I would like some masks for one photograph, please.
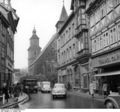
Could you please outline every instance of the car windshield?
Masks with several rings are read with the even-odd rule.
[[[65,88],[65,85],[63,84],[55,84],[55,86],[53,87],[58,88]]]
[[[27,80],[25,81],[26,85],[36,85],[36,80]]]
[[[44,86],[44,83],[46,85],[50,85],[50,82],[42,82]]]
[[[42,86],[44,87],[50,87],[50,85],[46,84],[44,85]]]

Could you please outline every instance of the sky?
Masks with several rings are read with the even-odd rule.
[[[28,49],[30,45],[30,40],[29,40],[32,35],[32,32],[35,25],[37,35],[39,38],[39,43],[41,48],[43,49],[46,45],[52,36],[53,35],[55,34],[56,30],[55,24],[56,24],[59,19],[61,12],[63,4],[63,0],[11,0],[11,4],[14,9],[16,9],[16,12],[17,14],[20,18],[15,36],[14,61],[15,61],[14,66],[16,68],[21,68],[19,69],[27,68],[28,66]],[[70,14],[71,10],[70,11],[71,0],[64,0],[64,5],[67,11],[68,15]]]

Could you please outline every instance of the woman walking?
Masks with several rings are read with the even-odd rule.
[[[90,83],[89,90],[90,93],[93,98],[94,98],[94,87],[93,83]]]

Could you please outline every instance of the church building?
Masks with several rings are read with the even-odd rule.
[[[41,51],[41,47],[39,45],[39,38],[36,33],[36,29],[34,28],[32,33],[33,33],[31,38],[30,39],[30,47],[28,49],[28,67],[33,63]]]

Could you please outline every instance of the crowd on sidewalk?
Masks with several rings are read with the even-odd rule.
[[[5,84],[4,82],[3,87],[1,90],[2,102],[1,100],[2,104],[8,103],[7,102],[11,99],[15,99],[16,101],[18,97],[23,94],[23,88],[22,84],[16,83],[18,84],[12,84],[10,87],[6,82]]]

